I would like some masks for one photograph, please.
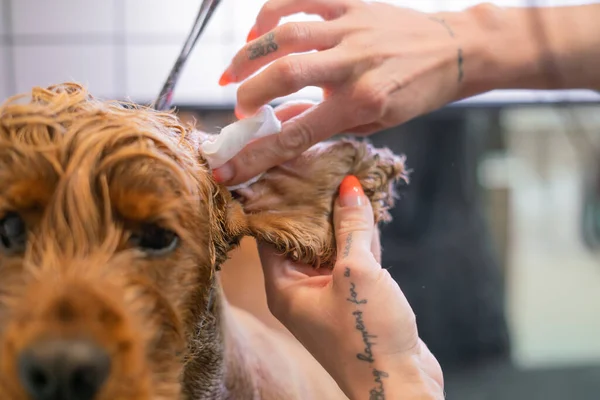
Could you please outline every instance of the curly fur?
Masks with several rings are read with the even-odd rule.
[[[0,398],[14,400],[26,399],[16,373],[17,354],[34,341],[47,336],[75,337],[82,335],[92,338],[111,352],[113,370],[97,399],[253,398],[249,393],[261,393],[262,398],[293,398],[300,390],[286,389],[260,357],[247,356],[248,348],[243,346],[244,319],[234,315],[222,296],[217,271],[229,252],[247,234],[276,245],[281,251],[309,264],[332,266],[335,260],[335,245],[331,222],[332,205],[339,184],[346,174],[356,174],[372,202],[377,221],[388,221],[394,198],[393,183],[398,179],[406,179],[403,159],[386,150],[375,149],[365,143],[346,140],[317,145],[300,158],[267,172],[262,180],[234,195],[214,182],[198,146],[207,134],[183,125],[175,115],[127,103],[96,100],[79,84],[68,83],[45,88],[34,88],[29,95],[12,98],[0,107],[0,220],[7,212],[17,212],[24,219],[28,232],[27,248],[23,254],[0,254]],[[130,244],[129,237],[146,223],[154,223],[176,232],[182,242],[174,252],[160,257],[149,257]],[[257,363],[265,369],[260,380],[246,363]]]

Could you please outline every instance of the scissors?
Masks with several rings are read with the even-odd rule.
[[[174,90],[184,66],[190,54],[221,0],[203,0],[195,21],[182,49],[171,70],[157,98],[154,103],[154,108],[160,111],[164,111],[170,108]]]

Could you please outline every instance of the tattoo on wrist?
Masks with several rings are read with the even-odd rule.
[[[275,40],[275,36],[273,32],[268,32],[264,37],[260,38],[257,42],[250,45],[247,50],[248,54],[248,59],[253,60],[265,56],[278,50],[278,46]]]
[[[464,75],[464,70],[463,65],[464,61],[462,48],[459,46],[457,50],[457,54],[458,76],[458,82],[462,82]],[[431,20],[438,23],[443,26],[451,37],[455,39],[455,34],[453,30],[445,20],[446,19],[434,17],[430,17]]]
[[[358,308],[369,302],[366,298],[360,298],[354,282],[350,281],[349,296],[346,300],[356,305],[356,310],[352,312],[355,320],[355,327],[361,334],[364,347],[361,352],[356,354],[356,358],[360,361],[369,363],[374,384],[374,386],[369,392],[369,400],[386,400],[383,378],[389,378],[389,374],[374,367],[375,359],[372,349],[376,343],[372,341],[378,337],[369,332],[363,320],[363,311]],[[344,271],[344,277],[349,280],[351,279],[351,269],[346,267]]]
[[[443,18],[431,17],[430,19],[442,25],[447,31],[451,37],[455,37],[455,35],[452,29],[451,28]]]

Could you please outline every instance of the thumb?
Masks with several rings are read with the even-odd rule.
[[[340,186],[338,199],[334,206],[334,228],[336,237],[337,249],[337,264],[346,260],[355,260],[359,261],[368,260],[373,261],[373,256],[371,249],[375,226],[374,225],[373,209],[369,200],[365,195],[359,180],[354,176],[347,176],[342,182]]]
[[[286,260],[285,256],[281,255],[277,251],[272,245],[258,241],[257,242],[257,248],[263,271],[267,293],[273,292],[277,292],[278,288],[283,276],[285,275],[285,265]]]
[[[258,251],[261,262],[263,273],[267,303],[268,308],[275,317],[281,321],[285,316],[285,310],[287,302],[284,290],[285,286],[288,285],[290,280],[287,265],[289,262],[286,257],[278,253],[274,247],[265,243],[257,242]]]

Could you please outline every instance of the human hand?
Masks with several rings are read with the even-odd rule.
[[[261,106],[276,98],[293,93],[307,86],[318,86],[324,89],[324,101],[318,104],[308,102],[297,109],[298,115],[283,124],[281,133],[255,141],[228,163],[216,171],[215,177],[223,183],[236,184],[243,182],[269,168],[296,157],[312,145],[342,132],[366,135],[404,122],[440,107],[458,98],[465,74],[463,60],[472,51],[471,46],[464,46],[465,36],[476,42],[477,33],[471,20],[461,13],[427,14],[382,3],[357,0],[269,0],[261,9],[249,37],[250,41],[235,56],[220,80],[220,84],[241,82],[269,63],[274,62],[255,76],[245,81],[237,90],[237,115],[252,115]],[[325,21],[288,23],[277,27],[281,18],[299,12],[320,15]]]
[[[293,262],[278,254],[273,248],[260,244],[259,251],[264,270],[267,298],[270,310],[326,369],[350,398],[388,399],[393,398],[443,399],[443,376],[438,362],[418,336],[414,313],[398,285],[378,261],[379,243],[371,205],[356,178],[351,176],[344,179],[340,187],[340,195],[334,207],[334,222],[338,259],[333,269],[315,269],[311,266]]]

